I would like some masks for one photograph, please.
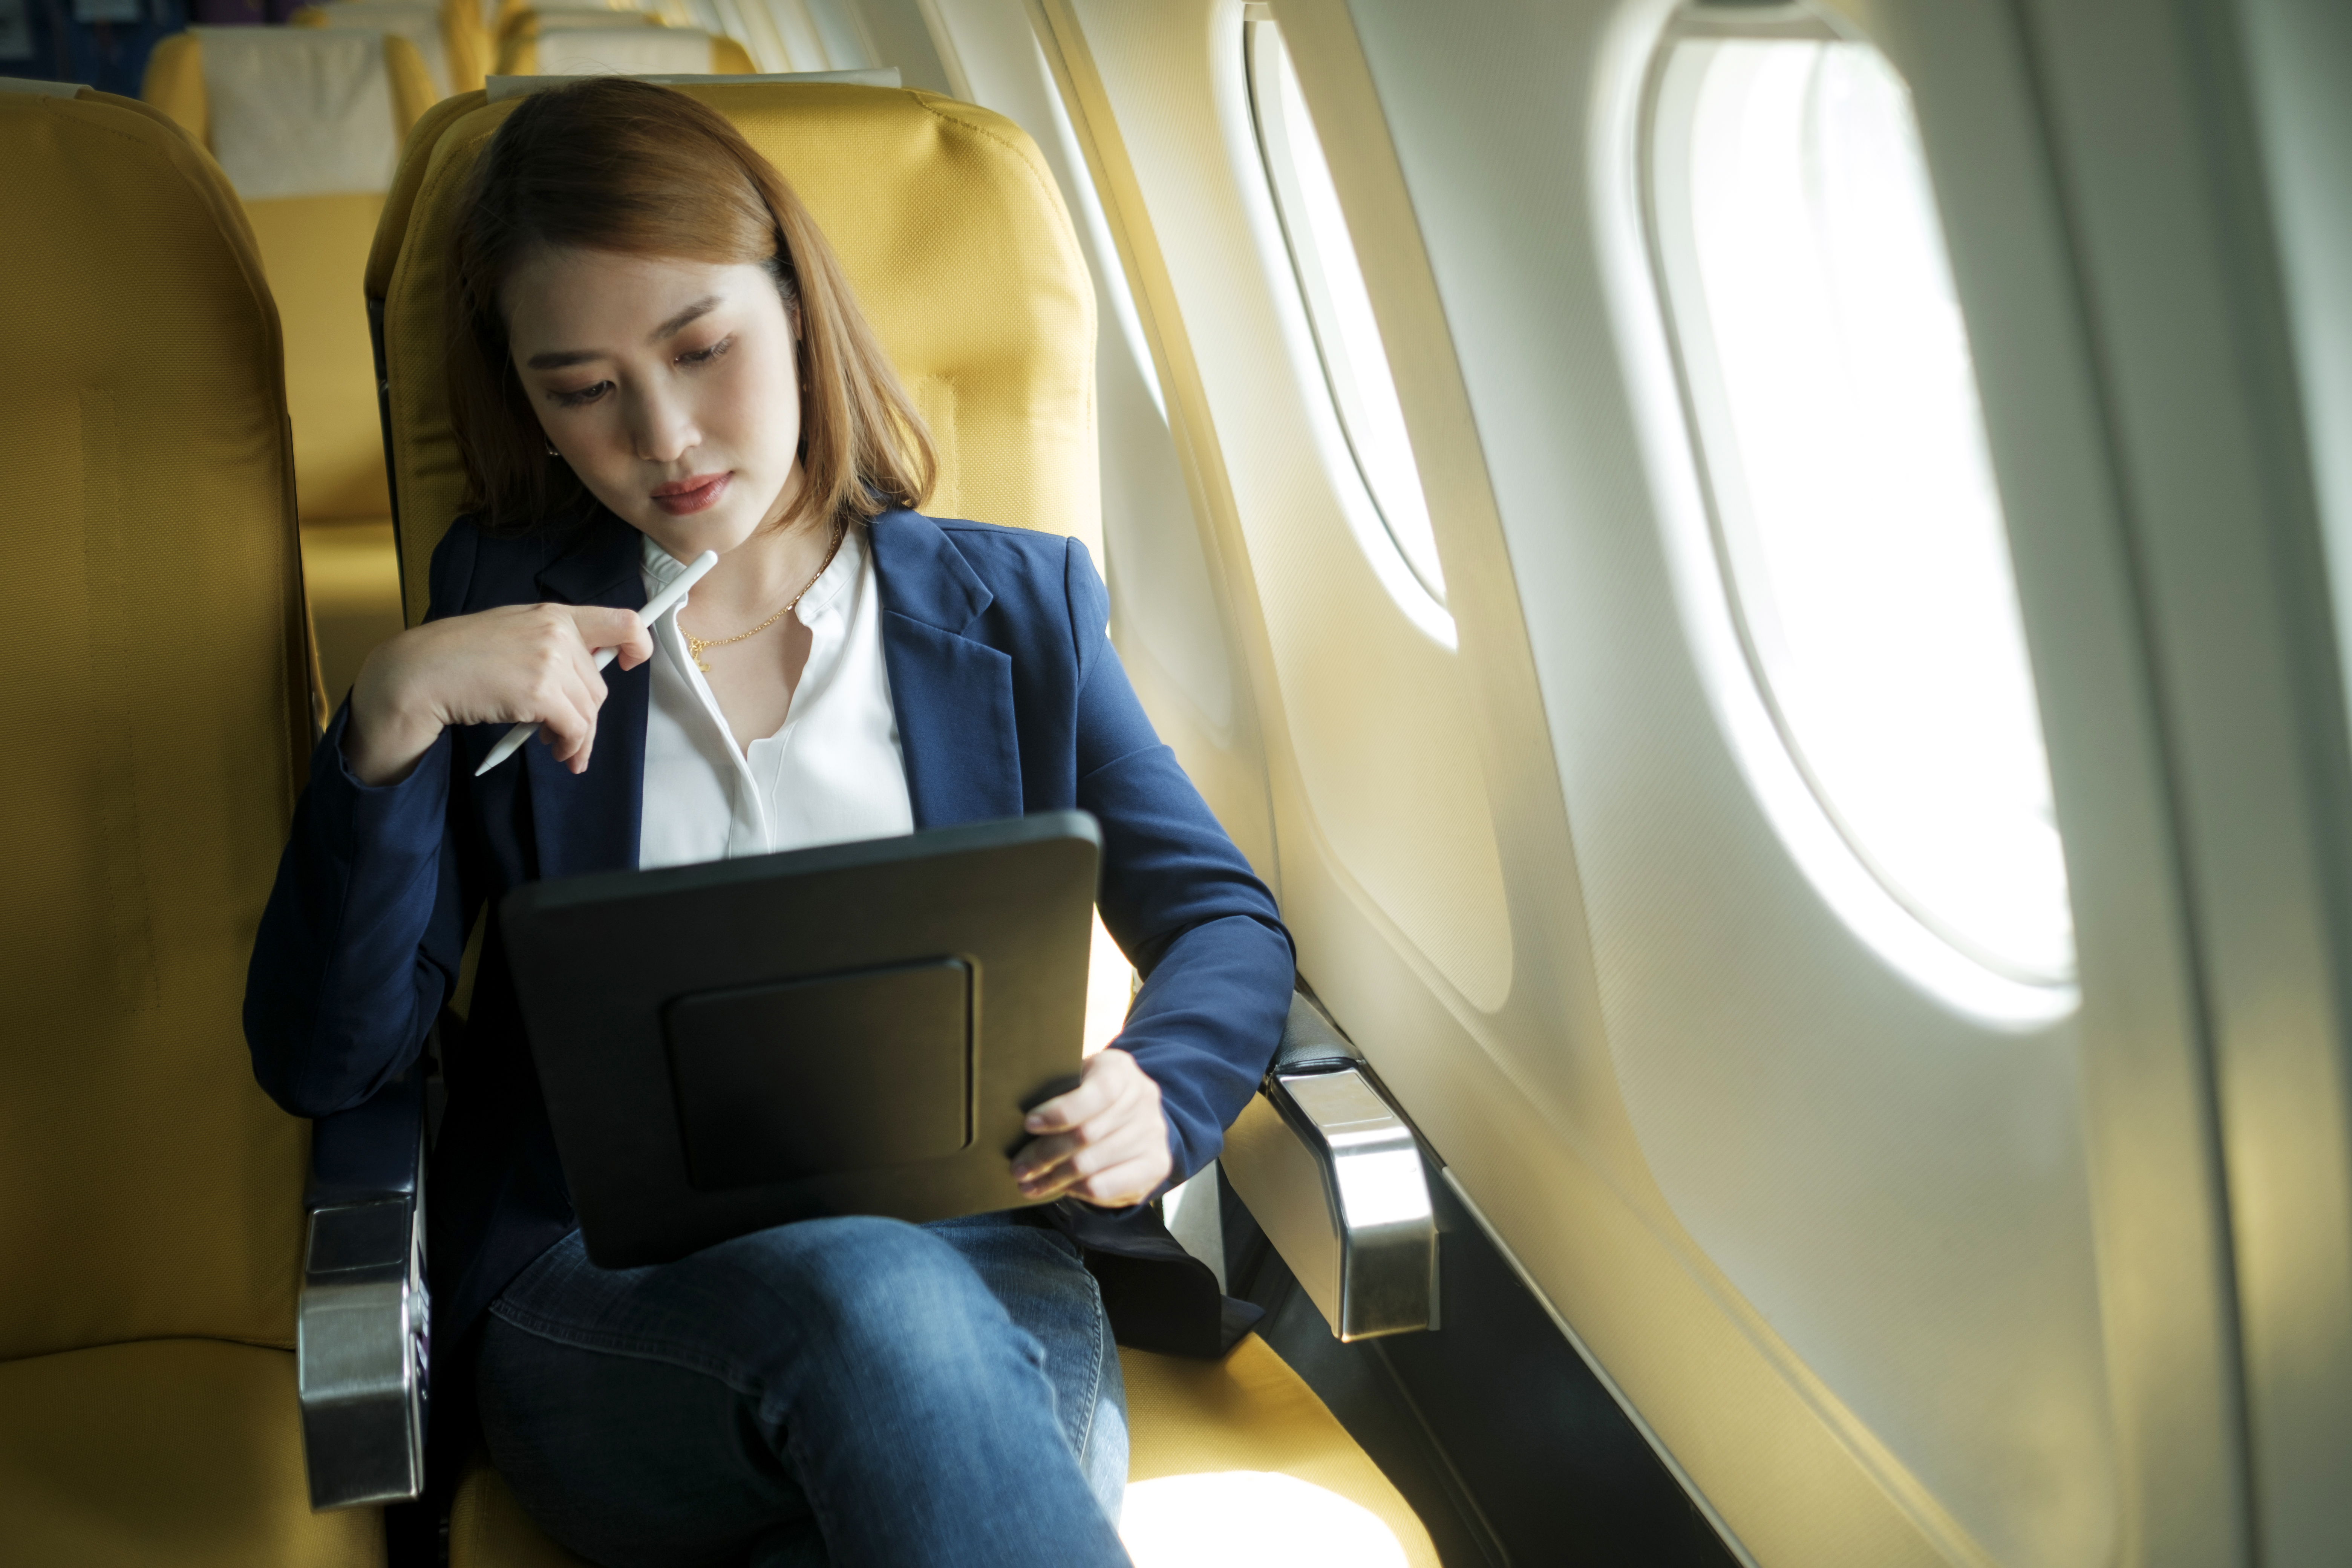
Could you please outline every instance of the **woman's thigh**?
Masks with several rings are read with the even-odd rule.
[[[1117,1521],[1127,1477],[1129,1445],[1122,1377],[1114,1338],[1096,1284],[1074,1244],[1057,1231],[993,1214],[924,1226],[961,1254],[1016,1324],[1040,1342],[1066,1439],[1108,1518]]]
[[[1019,1502],[994,1496],[984,1454],[993,1444],[1025,1452],[1058,1435],[1107,1514],[1115,1519],[1127,1448],[1117,1363],[1094,1285],[1066,1238],[1037,1227],[987,1215],[920,1229],[874,1220],[814,1221],[757,1234],[658,1268],[609,1271],[590,1265],[576,1236],[542,1257],[499,1298],[482,1345],[481,1405],[492,1453],[530,1510],[565,1543],[610,1564],[736,1560],[762,1540],[788,1561],[792,1536],[852,1536],[874,1510],[963,1527]]]

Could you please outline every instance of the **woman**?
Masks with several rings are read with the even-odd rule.
[[[1104,920],[1147,979],[1118,1045],[1092,1058],[1078,1087],[1034,1111],[1012,1174],[1045,1207],[925,1226],[848,1217],[777,1227],[659,1268],[606,1272],[584,1258],[493,921],[461,1037],[444,1052],[448,1108],[434,1150],[431,1250],[444,1415],[453,1342],[492,1456],[530,1510],[555,1538],[598,1563],[1113,1563],[1126,1443],[1117,1360],[1079,1243],[1135,1256],[1168,1247],[1144,1202],[1212,1157],[1272,1053],[1291,988],[1292,953],[1271,900],[1151,731],[1108,642],[1105,589],[1075,541],[918,515],[933,470],[927,437],[809,218],[777,173],[719,116],[677,92],[608,79],[534,95],[508,118],[473,172],[450,255],[452,405],[475,499],[434,554],[428,621],[376,649],[321,742],[257,944],[245,1015],[258,1079],[289,1110],[315,1117],[355,1105],[410,1065],[453,989],[477,912],[530,879],[705,860],[1076,805],[1102,822]],[[720,563],[648,631],[633,611],[706,548]],[[477,780],[473,769],[509,723],[538,721],[546,744]]]

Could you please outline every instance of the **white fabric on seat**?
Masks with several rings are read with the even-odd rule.
[[[560,30],[603,29],[633,26],[650,26],[652,23],[642,20],[642,14],[633,10],[593,6],[534,6],[527,13],[541,34]]]
[[[401,145],[381,32],[244,26],[190,28],[199,37],[214,156],[244,200],[385,192],[393,182]]]
[[[738,86],[817,82],[896,89],[903,87],[899,68],[894,66],[856,70],[774,74],[635,73],[639,79],[668,86],[715,85]],[[579,78],[537,74],[529,76],[490,76],[486,82],[488,102],[494,104],[563,85]]]
[[[362,30],[395,34],[410,41],[423,57],[436,91],[446,98],[453,89],[439,6],[409,0],[334,0],[314,7],[320,26],[334,30]]]
[[[625,25],[601,28],[561,28],[542,33],[536,41],[536,75],[707,73],[713,68],[710,37],[701,31]]]

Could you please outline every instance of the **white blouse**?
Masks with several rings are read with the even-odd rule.
[[[740,751],[678,627],[686,599],[655,623],[638,864],[651,869],[825,844],[912,833],[911,805],[883,652],[879,595],[862,528],[852,525],[831,563],[803,595],[794,614],[811,632],[812,648],[781,729]],[[645,536],[642,571],[648,596],[683,569],[657,542]]]

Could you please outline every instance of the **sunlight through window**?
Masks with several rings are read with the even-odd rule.
[[[1895,899],[1944,940],[1994,973],[2030,985],[2064,986],[2075,969],[2067,883],[2018,600],[1967,334],[1906,87],[1881,54],[1864,42],[1738,37],[1684,39],[1674,46],[1660,81],[1650,178],[1658,255],[1713,508],[1717,550],[1755,677],[1790,753],[1847,842]]]
[[[1365,485],[1391,541],[1424,589],[1442,605],[1446,594],[1427,508],[1382,340],[1330,173],[1290,59],[1276,24],[1262,22],[1249,25],[1250,77],[1263,156],[1339,422]]]

